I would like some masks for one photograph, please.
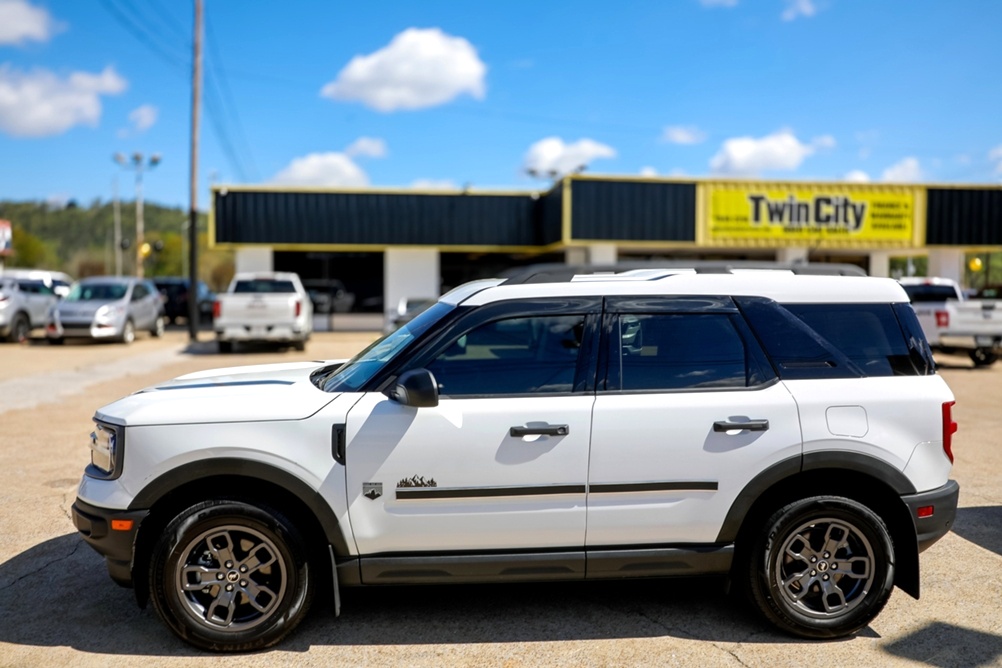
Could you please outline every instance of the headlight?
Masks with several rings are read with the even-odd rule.
[[[117,316],[121,316],[125,311],[125,307],[120,305],[112,305],[108,304],[100,307],[94,316],[98,319],[113,318]]]
[[[102,423],[97,423],[94,430],[90,435],[91,465],[88,472],[92,477],[107,478],[117,477],[117,461],[120,446],[118,428]]]

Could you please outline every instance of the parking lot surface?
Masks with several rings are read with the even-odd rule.
[[[149,609],[138,610],[130,590],[119,588],[107,577],[103,560],[79,539],[68,514],[88,453],[86,442],[96,408],[135,390],[181,374],[214,367],[351,356],[374,338],[368,333],[316,333],[306,352],[257,350],[219,357],[210,341],[188,346],[186,333],[174,329],[162,339],[140,338],[132,346],[83,344],[52,347],[37,339],[26,345],[0,344],[0,471],[5,476],[0,488],[0,666],[397,666],[618,666],[641,665],[702,666],[1002,666],[1002,454],[998,442],[1002,427],[1002,364],[975,370],[965,358],[941,357],[941,372],[957,396],[954,478],[961,483],[960,507],[954,531],[922,555],[922,599],[916,601],[896,589],[882,615],[853,639],[829,642],[800,641],[778,634],[726,593],[719,580],[601,582],[470,586],[401,587],[342,591],[342,616],[335,619],[332,605],[319,598],[306,622],[279,648],[251,655],[221,657],[199,653],[173,637]]]

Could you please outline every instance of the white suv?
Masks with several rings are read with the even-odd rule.
[[[771,623],[800,637],[829,638],[855,633],[878,614],[895,586],[919,597],[919,552],[948,532],[955,515],[959,485],[950,480],[953,394],[939,375],[903,288],[890,279],[796,275],[780,271],[709,273],[675,269],[577,277],[564,282],[482,281],[464,285],[351,360],[232,368],[182,376],[122,399],[96,412],[91,455],[72,514],[86,541],[105,557],[113,580],[135,588],[140,606],[149,600],[174,633],[200,648],[238,652],[274,645],[302,620],[318,587],[331,587],[338,610],[340,586],[728,574]]]

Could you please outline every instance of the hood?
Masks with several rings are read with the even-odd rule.
[[[189,374],[146,388],[99,409],[95,417],[110,423],[128,426],[178,424],[291,420],[303,419],[315,413],[339,395],[319,390],[309,379],[315,369],[344,360],[331,360],[225,368]]]
[[[93,318],[99,309],[105,306],[121,306],[127,303],[121,300],[109,301],[96,300],[78,301],[64,301],[57,302],[56,311],[60,317],[81,318]]]

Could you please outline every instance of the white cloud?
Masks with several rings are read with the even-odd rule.
[[[312,186],[365,186],[369,184],[368,176],[347,154],[338,152],[328,152],[324,153],[313,153],[294,159],[274,177],[273,181],[279,183]]]
[[[800,17],[811,17],[818,12],[813,0],[786,0],[786,7],[781,16],[782,20],[787,21],[792,21]]]
[[[843,180],[849,182],[865,183],[871,180],[869,176],[865,171],[859,170],[852,170],[844,175]]]
[[[914,157],[907,157],[884,170],[881,177],[883,181],[900,182],[913,182],[920,181],[925,179],[925,175],[921,168],[919,160]]]
[[[460,188],[456,182],[448,179],[417,179],[411,183],[409,187],[418,190],[459,190]]]
[[[39,137],[60,134],[77,125],[97,126],[102,110],[100,95],[117,95],[126,89],[128,83],[109,66],[98,74],[74,72],[64,79],[47,70],[36,70],[30,73],[23,73],[5,64],[0,66],[0,131],[19,137]]]
[[[526,154],[523,165],[524,170],[540,177],[565,175],[586,168],[594,159],[611,158],[616,157],[616,152],[612,147],[586,138],[570,144],[565,144],[563,140],[557,137],[548,137],[533,144]]]
[[[737,5],[739,0],[700,0],[700,4],[705,7],[733,7]]]
[[[820,148],[831,148],[835,146],[835,139],[826,135],[813,139],[811,143],[803,143],[789,130],[781,130],[761,138],[756,138],[747,136],[727,139],[710,161],[710,167],[715,173],[748,176],[768,171],[791,171],[797,169],[805,158],[813,154]]]
[[[465,39],[448,35],[437,28],[425,29],[409,28],[395,36],[389,45],[371,54],[355,56],[338,74],[336,79],[326,84],[321,91],[322,96],[337,100],[355,100],[379,111],[388,112],[403,109],[418,109],[444,104],[465,93],[477,99],[483,99],[486,91],[485,76],[487,67],[480,59],[475,48]]]
[[[1002,174],[1002,144],[1001,144],[990,150],[988,156],[989,160],[995,162],[995,172],[998,174]],[[966,162],[962,162],[962,164],[966,164],[970,161],[968,157]]]
[[[662,140],[667,142],[686,145],[697,144],[705,141],[707,134],[694,126],[667,126],[664,130],[662,136]]]
[[[359,157],[382,158],[387,155],[387,149],[386,142],[382,139],[362,136],[357,139],[344,150],[345,154],[352,157]]]
[[[147,130],[155,124],[158,118],[158,108],[152,105],[147,104],[139,107],[134,110],[129,114],[128,118],[137,132],[141,132]]]
[[[657,169],[651,166],[645,166],[640,169],[640,175],[646,177],[653,177],[658,176],[659,173]]]
[[[44,8],[33,6],[25,0],[0,0],[0,45],[19,45],[29,41],[47,42],[60,27]]]

